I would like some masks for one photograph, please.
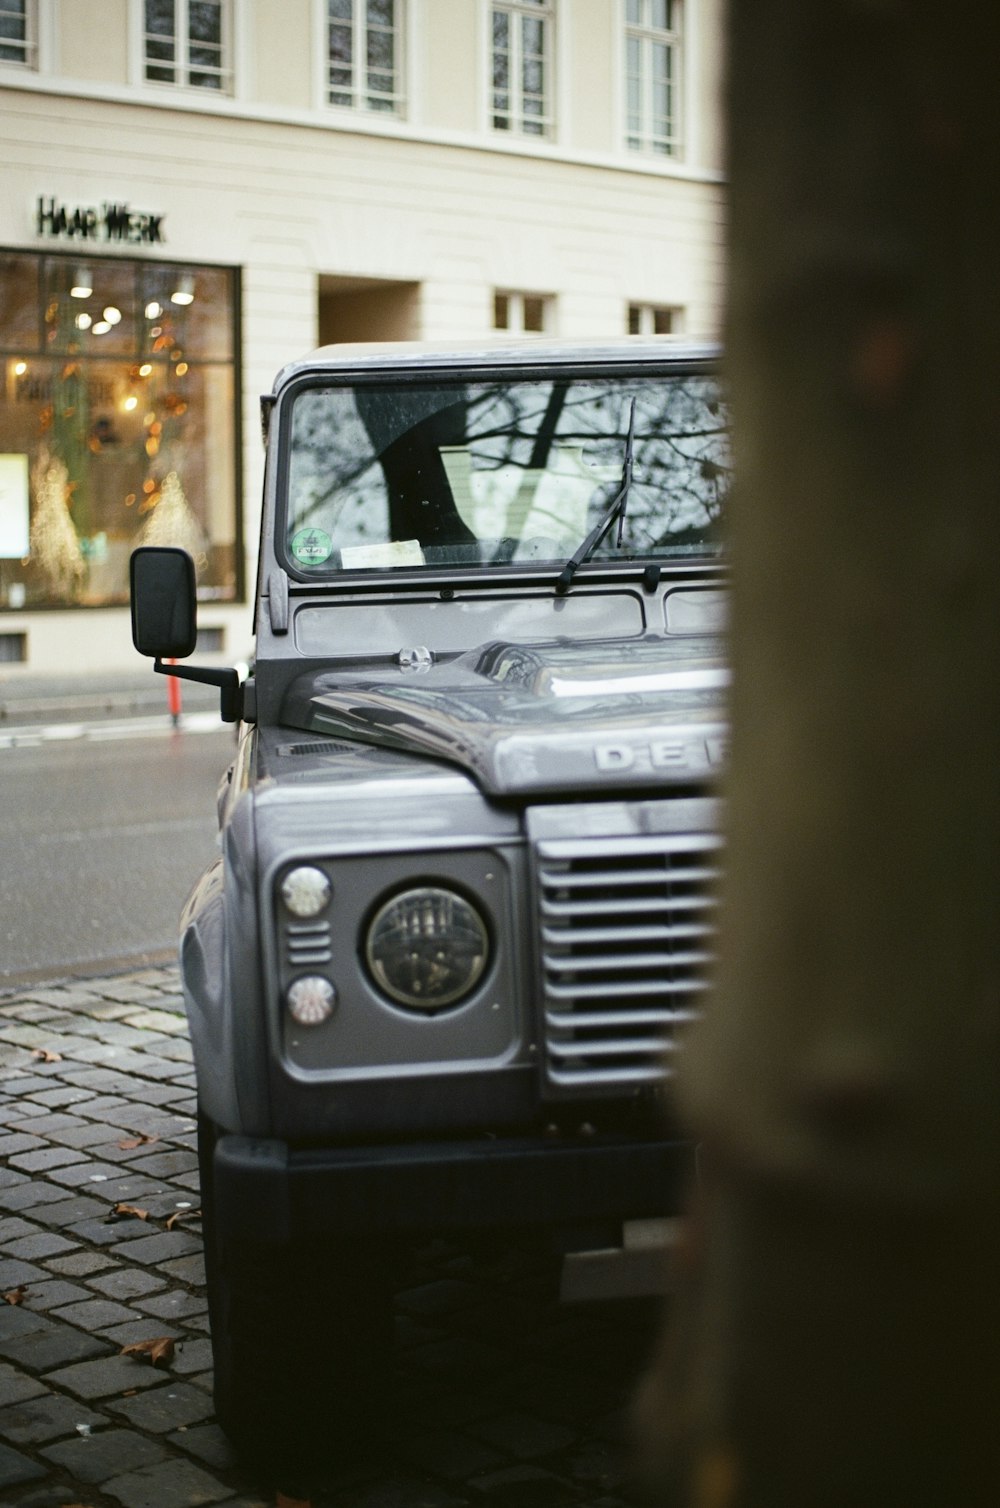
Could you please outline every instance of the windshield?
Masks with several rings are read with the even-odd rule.
[[[591,560],[650,561],[717,550],[730,469],[725,419],[716,380],[709,375],[624,375],[594,378],[555,377],[452,383],[393,382],[305,388],[295,397],[291,420],[286,548],[289,561],[308,576],[327,576],[344,571],[538,564],[562,566],[582,545],[621,492],[628,470],[627,509],[588,556]]]

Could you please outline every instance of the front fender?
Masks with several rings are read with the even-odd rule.
[[[222,855],[209,866],[188,897],[181,914],[180,968],[201,1109],[223,1130],[246,1135],[266,1134],[269,1124],[269,1104],[256,895],[252,880],[256,855],[252,794],[243,794],[230,809],[222,837]]]

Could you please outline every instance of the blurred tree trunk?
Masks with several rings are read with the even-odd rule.
[[[680,1102],[703,1148],[703,1170],[676,1316],[641,1404],[655,1502],[687,1508],[992,1508],[1000,1499],[1000,1238],[1000,307],[996,233],[1000,164],[1000,6],[963,0],[944,10],[923,0],[738,0],[730,8],[729,124],[731,193],[728,367],[736,430],[737,496],[733,511],[733,753],[729,786],[728,859],[717,988],[682,1065]]]

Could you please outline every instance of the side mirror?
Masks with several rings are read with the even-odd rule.
[[[184,550],[174,547],[139,547],[131,556],[130,569],[132,632],[134,646],[139,653],[154,658],[153,671],[204,684],[216,685],[220,690],[220,716],[227,722],[237,722],[252,705],[234,668],[220,669],[162,663],[185,658],[195,652],[197,636],[196,576],[193,560]]]
[[[140,547],[131,556],[130,571],[132,635],[135,648],[145,656],[168,659],[185,658],[193,653],[196,646],[196,584],[194,562],[184,550],[172,547]]]

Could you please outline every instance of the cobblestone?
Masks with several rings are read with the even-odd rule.
[[[0,1303],[0,1505],[21,1508],[195,1508],[274,1508],[276,1484],[246,1474],[215,1421],[200,1222],[193,1081],[176,969],[165,966],[108,979],[55,983],[0,997],[0,1294],[23,1288],[19,1303]],[[277,1484],[318,1508],[626,1508],[622,1414],[653,1318],[653,1309],[562,1310],[550,1299],[532,1253],[484,1259],[440,1241],[414,1256],[397,1293],[397,1348],[385,1425],[376,1444],[350,1459],[332,1458],[311,1483]],[[166,1370],[120,1353],[122,1345],[173,1336],[174,1355]],[[118,1203],[140,1208],[146,1217],[114,1214]],[[32,1057],[36,1046],[59,1056],[51,1063]]]

